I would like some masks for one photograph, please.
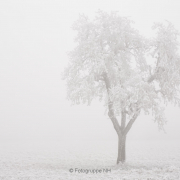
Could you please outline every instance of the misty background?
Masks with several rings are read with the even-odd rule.
[[[105,110],[102,104],[94,100],[91,106],[81,105],[75,106],[71,106],[71,102],[67,101],[66,96],[66,88],[65,83],[61,78],[61,74],[68,63],[68,57],[67,53],[75,47],[73,40],[76,34],[71,28],[74,21],[78,20],[78,15],[83,13],[92,18],[99,9],[109,12],[112,11],[119,11],[119,15],[128,17],[135,21],[134,26],[144,35],[148,37],[152,36],[151,27],[154,22],[162,22],[167,20],[173,23],[176,28],[180,31],[180,27],[179,20],[180,16],[179,7],[179,2],[176,0],[169,1],[165,0],[156,0],[149,1],[137,0],[133,1],[127,0],[105,0],[107,1],[97,0],[88,1],[82,0],[73,1],[51,0],[2,0],[0,3],[0,144],[3,142],[27,142],[32,143],[42,141],[56,141],[60,143],[70,143],[74,141],[80,141],[87,140],[91,141],[96,140],[104,141],[109,140],[116,140],[116,133],[109,118],[104,114]],[[166,110],[167,124],[165,127],[166,133],[158,131],[157,125],[152,121],[150,116],[145,116],[141,113],[128,135],[128,140],[149,140],[154,141],[158,140],[169,141],[180,140],[180,108],[169,105]]]

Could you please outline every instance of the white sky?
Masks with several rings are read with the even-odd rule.
[[[149,1],[141,0],[93,0],[89,1],[85,0],[68,1],[56,0],[0,0],[0,100],[0,139],[4,140],[31,139],[55,139],[64,140],[69,137],[72,140],[86,138],[93,140],[94,138],[103,140],[117,138],[110,120],[104,116],[104,109],[100,104],[96,103],[89,107],[83,106],[71,107],[69,102],[66,99],[66,89],[64,83],[61,79],[61,73],[68,61],[67,52],[74,48],[73,39],[75,34],[71,28],[74,21],[77,20],[79,13],[83,13],[93,17],[95,13],[99,9],[107,11],[119,11],[120,16],[127,16],[134,20],[136,26],[144,35],[149,36],[152,34],[151,29],[153,22],[161,22],[165,20],[171,21],[180,32],[180,12],[179,10],[180,4],[178,0],[153,0]],[[158,133],[157,126],[147,117],[139,117],[133,128],[129,135],[129,139],[167,139],[180,138],[180,133],[178,132],[180,113],[178,109],[170,107],[167,111],[168,125],[166,128],[167,134]]]

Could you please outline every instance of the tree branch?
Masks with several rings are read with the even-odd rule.
[[[155,79],[156,79],[156,74],[153,75],[152,75],[148,78],[147,82],[150,83]]]
[[[125,128],[126,124],[126,112],[122,111],[121,114],[121,126],[122,132]]]
[[[147,81],[149,83],[150,83],[157,78],[159,74],[163,73],[165,71],[164,67],[163,67],[159,65],[160,63],[160,53],[158,53],[158,57],[157,60],[154,74],[149,77]]]
[[[108,108],[109,110],[108,115],[111,120],[116,131],[118,135],[118,136],[122,136],[121,130],[121,126],[119,125],[118,121],[115,116],[113,108],[113,103],[110,99],[109,97],[108,101]],[[108,95],[109,96],[110,94],[110,86],[111,88],[110,84],[109,77],[108,79],[107,73],[103,73],[103,76],[105,83]]]
[[[123,132],[123,135],[127,135],[127,134],[131,128],[133,124],[137,118],[140,112],[140,109],[138,109],[137,113],[134,114],[132,118],[128,123]]]

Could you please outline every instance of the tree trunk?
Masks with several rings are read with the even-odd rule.
[[[118,153],[117,164],[120,162],[124,163],[126,159],[126,136],[130,129],[131,129],[132,125],[135,121],[140,112],[140,108],[138,107],[136,107],[135,112],[131,119],[129,121],[126,127],[126,116],[127,112],[126,111],[122,109],[121,114],[121,126],[120,126],[118,121],[116,118],[113,107],[113,102],[110,98],[110,92],[111,86],[109,78],[106,72],[102,73],[102,74],[106,87],[109,98],[108,96],[108,108],[109,110],[108,115],[112,122],[115,130],[118,136]],[[135,104],[136,104],[139,102],[137,101]]]
[[[120,136],[122,137],[118,136],[118,152],[117,165],[119,162],[124,163],[126,159],[126,136]]]

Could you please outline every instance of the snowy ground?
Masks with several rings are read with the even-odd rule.
[[[9,180],[13,179],[18,180],[64,180],[68,179],[72,180],[75,179],[79,180],[92,179],[99,179],[104,180],[108,179],[129,180],[176,180],[180,179],[180,145],[178,141],[174,142],[128,142],[127,147],[127,162],[123,165],[116,166],[117,146],[117,142],[107,141],[79,141],[73,142],[63,141],[45,142],[47,143],[39,142],[34,142],[30,141],[29,143],[25,142],[1,143],[0,152],[0,180]],[[97,170],[102,172],[95,173],[91,172],[85,173],[88,170]],[[70,168],[74,172],[68,172]],[[75,168],[79,172],[75,172]]]

